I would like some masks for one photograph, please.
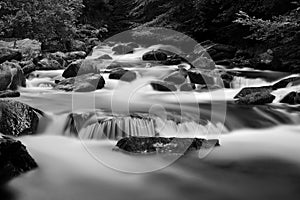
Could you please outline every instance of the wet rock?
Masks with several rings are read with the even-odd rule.
[[[68,78],[77,76],[79,70],[83,62],[83,60],[77,60],[75,61],[68,65],[68,66],[65,70],[62,75],[64,78]]]
[[[151,85],[153,89],[157,91],[168,92],[176,91],[177,90],[176,86],[170,83],[161,81],[154,81],[150,83],[152,84]]]
[[[82,75],[92,73],[96,74],[100,73],[100,71],[97,67],[98,63],[99,64],[101,63],[98,61],[85,59],[83,60],[78,60],[71,63],[65,70],[62,76],[65,78],[68,78]]]
[[[40,70],[56,70],[63,69],[63,68],[59,62],[58,61],[46,58],[45,58],[41,60],[40,60],[37,65],[37,69]]]
[[[97,59],[111,60],[112,60],[112,57],[106,54],[101,56]]]
[[[280,102],[280,103],[284,103],[292,105],[295,105],[300,104],[300,93],[298,92],[291,92],[285,96]]]
[[[163,80],[171,83],[172,83],[176,85],[180,85],[184,83],[186,80],[186,76],[185,76],[179,71],[175,72],[172,73]]]
[[[110,65],[105,68],[109,70],[111,69],[115,69],[122,68],[122,65],[119,63],[111,63]]]
[[[34,169],[38,167],[37,163],[34,160],[29,154],[25,147],[21,142],[8,137],[3,135],[0,132],[0,185],[1,185],[7,182],[13,178]]]
[[[38,126],[39,120],[38,114],[36,113],[41,113],[41,111],[39,111],[25,104],[16,101],[8,100],[0,100],[0,129],[3,134],[5,134],[10,135],[15,137],[25,135],[30,135],[35,134]]]
[[[273,89],[275,90],[288,87],[289,86],[291,86],[300,85],[300,77],[289,77],[291,78],[287,78],[279,81],[273,85]]]
[[[235,102],[239,104],[250,105],[262,105],[272,103],[275,99],[276,97],[269,92],[255,92],[250,94],[249,94],[243,97],[241,97]]]
[[[201,73],[200,71],[196,70],[189,70],[188,73],[188,75],[190,79],[191,83],[203,85],[213,85],[215,81],[214,82],[214,78],[207,75]]]
[[[0,63],[2,63],[6,61],[17,60],[21,60],[22,58],[22,53],[19,51],[14,49],[6,48],[0,48]]]
[[[68,78],[64,80],[58,81],[56,87],[55,85],[55,89],[67,91],[83,92],[87,92],[94,91],[100,89],[102,89],[105,85],[105,81],[103,77],[99,74],[98,74],[88,73],[90,74],[86,74],[74,77]]]
[[[146,61],[166,61],[168,58],[167,54],[161,51],[157,50],[158,51],[152,51],[145,53],[142,57],[143,60]]]
[[[47,58],[51,60],[55,60],[64,68],[67,64],[67,57],[65,53],[61,52],[54,52],[56,53],[51,53],[47,55]]]
[[[197,59],[192,62],[192,65],[196,68],[202,70],[214,70],[216,67],[215,63],[212,59],[205,57],[198,57]]]
[[[16,91],[8,90],[4,91],[0,91],[0,98],[7,98],[20,97],[20,92]]]
[[[202,149],[215,147],[220,145],[218,140],[209,140],[194,138],[174,138],[152,137],[127,137],[119,140],[116,146],[120,149],[126,152],[131,153],[145,154],[154,153],[168,153],[185,154],[186,152],[198,150]]]
[[[9,62],[5,62],[1,64],[0,65],[0,91],[7,90],[15,90],[20,86],[25,87],[26,85],[26,80],[24,76],[23,70],[21,68],[17,63]]]
[[[129,54],[133,52],[134,48],[130,46],[126,45],[118,45],[114,47],[113,46],[112,51],[114,51],[116,55],[120,55]]]
[[[119,68],[114,70],[110,73],[109,78],[109,79],[122,80],[122,81],[131,82],[137,78],[137,76],[135,72],[127,70],[121,69],[123,68]]]
[[[264,86],[262,87],[248,87],[244,88],[234,97],[235,99],[245,97],[248,95],[250,95],[254,93],[269,93],[273,90],[272,87],[273,86]]]
[[[24,73],[24,75],[27,75],[31,73],[36,70],[37,67],[36,66],[31,60],[30,62],[26,64],[26,65],[22,67],[22,69]]]
[[[195,84],[186,83],[182,85],[181,84],[180,91],[187,91],[185,92],[189,91],[192,91],[196,89],[196,88]]]

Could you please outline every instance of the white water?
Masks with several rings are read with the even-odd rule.
[[[28,81],[29,88],[22,88],[19,100],[45,112],[46,116],[41,119],[37,136],[29,136],[20,138],[39,165],[38,169],[12,180],[8,185],[15,199],[24,200],[46,199],[44,200],[63,199],[81,200],[86,199],[152,199],[256,199],[299,199],[300,158],[297,154],[300,150],[299,142],[300,138],[300,109],[277,104],[284,94],[299,88],[295,86],[275,91],[276,103],[268,106],[240,106],[230,103],[241,87],[265,84],[261,79],[255,80],[236,78],[234,89],[218,90],[213,92],[191,93],[170,93],[156,92],[144,83],[148,83],[150,79],[142,79],[132,84],[108,80],[105,89],[87,94],[77,94],[54,91],[49,88],[41,88],[41,84],[52,82],[54,78],[60,76],[62,71],[52,72],[36,72],[34,78]],[[182,157],[178,155],[161,155],[143,156],[129,155],[113,150],[117,139],[128,135],[145,136],[158,135],[172,137],[198,137],[212,139],[219,138],[222,146],[207,152],[203,150]],[[109,54],[116,60],[131,62],[139,62],[142,54],[146,49],[132,55],[120,56],[112,55],[110,48],[106,47],[95,53],[89,58]],[[148,70],[141,68],[139,72],[142,77],[160,78],[162,71],[154,68]],[[69,113],[84,114],[83,120],[78,120],[72,123]],[[151,118],[132,118],[131,114],[137,113],[151,114]],[[163,73],[167,73],[172,69],[166,68]],[[247,128],[266,128],[252,130]],[[284,126],[284,123],[296,125]],[[220,123],[225,116],[225,123]],[[211,115],[212,106],[215,112]],[[75,134],[74,127],[79,132]]]

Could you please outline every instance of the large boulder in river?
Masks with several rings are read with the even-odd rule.
[[[298,92],[291,92],[285,96],[280,102],[280,103],[284,103],[292,105],[295,105],[300,104],[300,93]]]
[[[34,169],[38,167],[37,163],[34,160],[30,155],[26,149],[26,148],[21,142],[8,137],[3,135],[0,132],[0,186],[15,177]]]
[[[26,80],[24,76],[23,70],[21,68],[17,63],[10,62],[7,62],[0,64],[0,91],[7,90],[15,90],[20,86],[25,87],[26,85]]]
[[[171,83],[160,81],[152,81],[151,84],[152,88],[157,91],[166,92],[172,92],[177,90],[176,86]]]
[[[180,72],[182,71],[178,71],[174,72],[169,75],[165,78],[164,77],[164,81],[170,82],[176,85],[180,85],[184,83],[186,81],[186,77],[188,77],[183,73]]]
[[[134,49],[133,47],[126,45],[117,45],[111,49],[113,50],[111,51],[114,51],[116,55],[122,55],[132,53]]]
[[[254,93],[269,93],[273,90],[272,87],[273,86],[264,86],[262,87],[248,87],[244,88],[234,97],[235,99],[244,97],[248,95],[250,95]]]
[[[130,82],[134,81],[137,77],[137,74],[135,72],[123,69],[124,68],[119,68],[114,70],[110,73],[109,78],[110,79],[120,80],[123,81]]]
[[[141,154],[150,153],[169,153],[184,154],[189,151],[215,147],[220,145],[218,140],[209,140],[194,138],[173,138],[153,137],[127,137],[119,140],[116,146],[120,149],[126,152],[131,153],[137,153]]]
[[[256,92],[247,95],[243,97],[240,97],[236,102],[236,103],[246,105],[261,105],[268,104],[272,103],[275,99],[276,97],[270,93],[268,92]]]
[[[39,120],[38,114],[36,113],[41,113],[41,111],[39,111],[25,104],[16,101],[6,100],[0,100],[0,129],[3,134],[5,134],[17,137],[18,136],[35,134],[38,126]]]
[[[6,61],[16,60],[20,60],[22,59],[22,55],[21,52],[15,49],[5,48],[0,48],[0,63],[2,63]]]
[[[94,73],[96,74],[100,73],[100,71],[97,67],[98,64],[101,64],[101,61],[89,60],[90,59],[85,59],[83,60],[77,60],[71,63],[64,71],[62,76],[65,78],[69,78],[86,74],[90,73]]]
[[[101,89],[105,86],[105,81],[103,77],[99,74],[88,73],[90,74],[86,74],[74,77],[69,78],[58,82],[56,87],[55,88],[55,89],[67,91],[82,92],[89,92]]]
[[[166,61],[168,58],[167,54],[165,52],[158,50],[154,50],[156,51],[152,51],[145,53],[142,57],[142,59],[145,61]]]
[[[274,84],[273,87],[274,90],[289,87],[287,86],[291,86],[300,85],[300,77],[298,76],[296,77],[292,77],[284,79],[281,80]]]

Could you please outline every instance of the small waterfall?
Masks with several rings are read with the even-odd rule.
[[[231,83],[231,88],[236,89],[242,88],[244,87],[255,86],[259,86],[267,85],[271,84],[269,83],[263,79],[259,78],[253,79],[246,78],[244,77],[240,77],[236,76],[235,78],[234,76],[234,80]]]
[[[64,135],[77,137],[84,140],[105,140],[103,139],[116,140],[129,136],[152,137],[158,136],[167,137],[181,137],[194,138],[196,137],[201,138],[214,139],[220,135],[229,132],[222,124],[214,124],[210,122],[204,123],[200,123],[193,121],[180,122],[177,120],[167,120],[160,117],[147,114],[137,114],[125,116],[119,115],[109,115],[101,112],[101,114],[97,113],[96,115],[91,113],[87,114],[71,114],[65,129]]]

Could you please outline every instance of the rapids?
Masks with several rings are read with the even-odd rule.
[[[45,199],[45,200],[60,199],[80,200],[85,199],[241,199],[300,199],[300,158],[297,154],[300,150],[299,142],[300,138],[300,107],[287,105],[278,103],[282,97],[291,91],[298,90],[300,86],[293,86],[273,92],[276,97],[275,103],[261,106],[235,105],[233,98],[243,87],[269,85],[291,75],[267,71],[227,69],[240,73],[235,78],[230,89],[223,89],[207,92],[176,92],[170,93],[154,91],[149,85],[150,81],[159,79],[163,75],[173,71],[177,66],[146,68],[147,63],[142,62],[140,58],[145,52],[158,48],[169,48],[173,51],[179,51],[169,46],[151,46],[149,49],[139,48],[132,54],[120,56],[114,54],[108,45],[96,50],[86,59],[93,59],[108,53],[115,61],[129,63],[128,68],[140,72],[139,80],[128,83],[108,79],[108,74],[104,74],[106,85],[104,89],[88,93],[70,93],[53,90],[55,78],[60,77],[63,71],[36,71],[27,79],[27,88],[20,88],[21,96],[16,99],[43,111],[45,115],[41,118],[37,136],[28,136],[20,138],[39,165],[38,169],[15,179],[10,182],[2,193],[11,199],[22,200]],[[160,155],[140,156],[124,154],[114,149],[117,140],[125,136],[141,136],[194,137],[220,139],[221,147],[184,155]]]

